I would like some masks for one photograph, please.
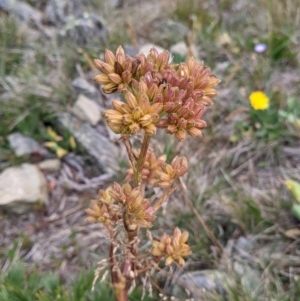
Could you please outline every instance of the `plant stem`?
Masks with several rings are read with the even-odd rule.
[[[138,187],[140,183],[141,179],[141,172],[147,153],[151,138],[152,137],[145,133],[140,152],[137,163],[136,164],[133,177],[133,185],[134,187]]]
[[[193,212],[196,216],[201,225],[208,236],[212,242],[217,248],[218,250],[219,256],[220,258],[223,252],[223,248],[221,244],[216,237],[213,232],[208,226],[205,221],[199,213],[195,207],[192,202],[188,197],[186,188],[182,181],[181,177],[179,180],[179,182],[182,188],[183,194],[184,199],[186,203],[190,206]]]
[[[112,282],[114,290],[115,298],[116,301],[128,301],[128,298],[127,283],[126,279],[122,274],[118,266],[118,264],[115,255],[115,244],[113,241],[114,237],[112,231],[110,231],[110,235],[112,240],[111,242],[109,254],[110,256],[110,270]]]

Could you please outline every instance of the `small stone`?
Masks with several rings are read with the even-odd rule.
[[[26,3],[21,1],[11,0],[0,0],[0,9],[13,14],[17,16],[19,20],[27,24],[31,21],[35,22],[35,23],[40,25],[42,20],[42,13],[36,9],[35,9],[30,5]]]
[[[60,170],[61,165],[61,161],[58,159],[49,159],[47,160],[41,161],[38,165],[38,166],[41,170],[50,171],[56,171]]]
[[[77,92],[85,95],[89,97],[93,98],[97,96],[98,92],[95,86],[87,81],[85,78],[79,77],[72,82],[72,86],[76,89]]]
[[[118,162],[120,158],[120,152],[116,146],[112,143],[95,128],[90,125],[91,124],[81,122],[74,116],[66,112],[58,114],[58,118],[62,126],[69,130],[71,134],[75,137],[77,142],[92,156],[96,159],[101,169],[105,172],[113,174],[119,169]]]
[[[205,270],[201,271],[189,272],[180,276],[180,281],[173,287],[172,294],[174,297],[181,298],[194,298],[194,300],[203,300],[206,293],[211,293],[216,292],[221,296],[220,300],[225,300],[225,292],[224,283],[226,286],[226,275],[218,270]],[[187,296],[186,290],[190,293]]]
[[[63,24],[65,23],[66,16],[65,13],[69,8],[68,1],[64,0],[48,0],[47,3],[45,10],[45,16],[46,20],[54,25]]]
[[[14,151],[17,157],[18,156],[29,155],[35,153],[36,153],[40,154],[44,156],[49,154],[49,153],[45,148],[40,145],[33,139],[22,134],[18,132],[17,132],[10,134],[7,139],[8,139],[10,146]]]
[[[37,166],[30,164],[23,164],[18,167],[10,167],[4,170],[0,175],[0,207],[11,211],[15,213],[21,214],[26,212],[31,209],[35,205],[48,204],[48,199],[47,184],[46,180],[44,176]]]
[[[139,53],[143,53],[147,56],[150,52],[151,49],[154,48],[160,53],[164,51],[165,51],[165,49],[159,46],[154,44],[153,44],[150,43],[146,44],[140,47],[139,52]]]
[[[68,15],[76,14],[81,12],[82,10],[83,1],[81,0],[48,0],[47,3],[45,10],[45,19],[49,22],[56,26],[58,26],[66,23]]]
[[[187,26],[180,22],[171,19],[167,19],[164,18],[160,19],[155,19],[150,25],[151,30],[149,33],[149,39],[159,41],[161,45],[165,46],[163,47],[169,47],[168,46],[184,40],[187,36],[189,32],[189,30]]]
[[[90,122],[91,124],[95,126],[101,119],[101,113],[99,108],[95,102],[83,95],[79,95],[77,100],[74,105],[72,109],[72,111],[75,115],[81,119],[81,120]]]
[[[175,54],[178,54],[183,57],[186,57],[188,53],[188,48],[185,42],[184,41],[180,41],[182,42],[179,42],[175,44],[170,47],[170,51]]]
[[[133,45],[125,44],[123,48],[124,48],[124,51],[126,55],[133,57],[137,55],[137,53],[135,47]]]
[[[217,40],[218,43],[222,46],[227,46],[231,44],[232,43],[232,39],[231,38],[227,32],[223,32],[225,33],[220,34]]]
[[[70,40],[75,44],[82,47],[86,46],[93,47],[93,46],[98,48],[100,43],[106,44],[108,39],[108,31],[105,25],[105,21],[99,16],[93,13],[85,12],[77,16],[73,15],[68,16],[66,23],[63,29],[60,33],[62,39],[68,38]]]
[[[246,264],[241,263],[237,261],[236,260],[233,264],[233,268],[236,273],[240,276],[241,284],[242,284],[244,289],[252,298],[256,298],[257,296],[261,294],[260,283],[261,273],[257,270],[253,268]]]

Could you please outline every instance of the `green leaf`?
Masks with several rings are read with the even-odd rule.
[[[293,204],[292,209],[292,213],[300,222],[300,205],[296,204]]]
[[[285,184],[287,188],[291,191],[296,200],[300,203],[300,183],[297,182],[292,180],[289,180],[285,181]]]

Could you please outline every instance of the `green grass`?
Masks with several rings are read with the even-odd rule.
[[[0,279],[0,300],[3,301],[82,301],[97,301],[101,300],[114,301],[113,295],[109,285],[105,282],[96,284],[93,292],[92,290],[92,285],[94,277],[94,273],[93,270],[82,272],[75,276],[69,274],[68,281],[63,281],[56,272],[41,272],[35,269],[29,268],[20,262],[11,266],[7,272],[1,274]],[[137,289],[130,295],[130,301],[136,301],[141,299],[141,292]],[[156,300],[147,297],[143,300],[147,301]]]

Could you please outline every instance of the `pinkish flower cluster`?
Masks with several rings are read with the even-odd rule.
[[[171,187],[173,181],[183,176],[187,172],[188,168],[188,163],[185,157],[176,157],[172,160],[171,165],[165,162],[167,156],[164,155],[158,158],[156,158],[153,152],[149,151],[146,156],[145,161],[143,167],[141,171],[142,177],[143,182],[148,183],[154,187],[160,187],[164,189]],[[126,180],[131,181],[134,172],[132,167],[127,170]],[[135,154],[137,155],[140,153],[135,150]]]
[[[107,50],[105,54],[105,62],[95,60],[96,66],[103,74],[97,75],[94,80],[103,85],[103,90],[106,94],[118,91],[125,94],[125,102],[113,101],[114,110],[109,110],[104,113],[109,126],[117,134],[135,134],[143,129],[149,136],[155,134],[157,128],[164,128],[168,134],[174,134],[178,140],[183,141],[187,135],[195,137],[201,136],[201,130],[206,126],[206,122],[201,119],[206,107],[212,104],[212,98],[218,94],[214,87],[220,82],[202,62],[197,62],[191,57],[187,63],[175,64],[169,64],[170,53],[166,51],[159,53],[153,48],[147,56],[141,54],[133,58],[126,56],[123,49],[119,46],[116,55]]]

